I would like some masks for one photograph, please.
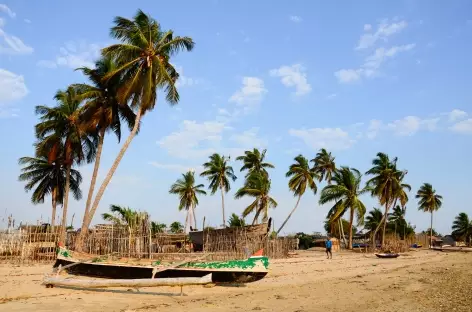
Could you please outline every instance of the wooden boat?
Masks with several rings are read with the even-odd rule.
[[[472,252],[472,248],[468,247],[458,247],[448,246],[445,246],[441,247],[435,247],[429,248],[432,250],[446,252]]]
[[[268,272],[268,267],[269,263],[268,258],[262,255],[262,249],[247,259],[243,260],[222,261],[204,262],[192,261],[180,263],[176,265],[171,264],[167,265],[162,264],[158,261],[144,260],[135,261],[129,260],[125,263],[103,260],[98,257],[80,253],[76,253],[63,247],[59,247],[54,268],[63,267],[66,272],[77,275],[115,279],[143,279],[158,278],[203,277],[212,273],[212,283],[245,283],[257,281],[265,277]]]
[[[395,258],[399,257],[399,254],[395,253],[376,253],[375,255],[379,258]]]

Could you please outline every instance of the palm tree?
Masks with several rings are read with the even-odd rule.
[[[309,164],[307,159],[301,155],[299,155],[294,158],[295,163],[290,166],[288,172],[286,173],[286,177],[290,177],[288,184],[290,191],[293,192],[294,196],[298,196],[297,201],[295,206],[277,231],[277,236],[285,225],[297,208],[299,204],[301,198],[305,192],[308,187],[315,195],[318,190],[314,179],[319,178],[314,171],[309,168]]]
[[[258,219],[259,215],[263,213],[262,222],[267,222],[268,218],[268,209],[277,207],[277,203],[269,194],[271,185],[271,181],[269,180],[268,176],[262,173],[254,173],[249,175],[244,186],[239,189],[235,194],[235,198],[238,199],[246,196],[254,198],[254,200],[243,212],[242,216],[245,217],[254,211],[255,215],[252,225],[254,225]]]
[[[175,37],[172,30],[163,30],[158,22],[148,15],[139,10],[132,20],[117,16],[114,21],[115,26],[111,28],[110,35],[122,42],[102,49],[103,56],[112,58],[117,63],[117,68],[107,74],[102,78],[106,81],[118,75],[120,83],[117,87],[117,101],[122,105],[130,103],[131,108],[137,111],[133,128],[128,136],[100,187],[90,209],[89,215],[83,227],[88,228],[107,186],[135,135],[138,131],[141,118],[145,113],[153,110],[157,97],[157,89],[163,90],[166,96],[166,100],[172,105],[178,104],[179,96],[175,84],[178,79],[179,75],[171,63],[171,57],[183,50],[191,51],[195,44],[190,37]]]
[[[19,176],[19,181],[26,181],[25,191],[30,191],[34,189],[31,199],[32,203],[35,204],[43,203],[46,196],[51,195],[52,203],[52,209],[51,226],[53,230],[55,226],[56,212],[57,204],[62,204],[63,202],[67,169],[62,165],[58,159],[51,164],[45,156],[41,156],[39,157],[23,157],[19,159],[19,165],[24,165]],[[74,169],[71,169],[70,176],[70,189],[72,192],[75,199],[80,201],[82,194],[81,195],[80,185],[82,178],[80,172]]]
[[[222,208],[223,223],[223,227],[226,227],[225,211],[224,204],[224,193],[230,191],[230,179],[234,182],[237,178],[234,174],[233,168],[227,163],[229,159],[219,154],[215,153],[209,157],[210,159],[209,161],[203,164],[204,170],[200,175],[207,178],[210,183],[209,188],[213,196],[219,188],[221,192]]]
[[[442,205],[442,196],[437,194],[435,189],[433,189],[432,185],[428,183],[424,183],[417,192],[416,197],[419,201],[419,205],[418,209],[424,212],[428,212],[431,214],[430,239],[430,245],[432,248],[432,239],[433,235],[432,231],[433,225],[433,212],[438,210]]]
[[[169,193],[178,195],[180,199],[179,208],[178,206],[179,211],[186,209],[187,213],[185,225],[186,230],[188,222],[192,221],[188,219],[188,215],[191,210],[193,216],[195,229],[197,227],[196,222],[195,209],[198,204],[198,194],[202,195],[206,195],[206,192],[201,189],[205,186],[202,184],[195,185],[195,177],[193,171],[189,171],[183,175],[182,173],[182,178],[177,180],[170,188]]]
[[[330,221],[334,221],[341,217],[345,211],[350,210],[349,229],[349,241],[348,248],[352,250],[352,229],[355,213],[360,226],[364,221],[364,217],[366,210],[365,206],[359,197],[359,196],[367,191],[365,188],[361,189],[361,178],[362,176],[358,170],[353,168],[343,167],[339,170],[337,170],[332,178],[333,184],[325,186],[321,193],[319,203],[324,204],[330,202],[335,202],[334,206],[331,209]]]
[[[246,225],[245,222],[244,218],[240,218],[237,214],[233,213],[230,217],[228,222],[228,226],[231,227],[242,227]]]
[[[324,179],[330,184],[334,173],[336,170],[335,161],[334,163],[335,158],[331,154],[331,152],[328,153],[326,149],[322,148],[316,155],[315,158],[310,161],[314,163],[313,170],[318,176],[320,183]]]
[[[67,217],[68,201],[71,171],[74,164],[78,165],[85,161],[89,163],[94,159],[96,151],[96,136],[88,133],[81,127],[80,120],[80,103],[77,99],[76,94],[74,89],[69,87],[66,91],[58,91],[55,96],[58,103],[56,107],[51,108],[46,106],[36,106],[36,114],[40,115],[40,122],[35,126],[36,134],[39,140],[36,146],[36,154],[40,156],[47,156],[49,163],[55,162],[59,157],[66,170],[66,175],[63,206],[62,228],[60,240],[64,242]]]
[[[125,121],[130,131],[131,131],[134,125],[135,115],[128,105],[120,105],[117,100],[116,95],[119,82],[119,76],[117,75],[110,79],[106,80],[103,79],[106,75],[116,70],[116,64],[112,58],[108,57],[104,57],[97,61],[94,69],[83,67],[78,69],[87,77],[91,84],[75,84],[71,86],[75,89],[79,101],[85,100],[86,101],[82,109],[81,120],[85,129],[89,132],[96,132],[98,135],[98,143],[94,166],[83,219],[81,233],[85,233],[87,229],[84,225],[87,224],[88,216],[98,173],[105,134],[108,131],[113,131],[119,142],[121,137],[121,120]],[[78,241],[77,246],[82,244]],[[79,238],[83,238],[80,234]]]
[[[129,237],[128,242],[128,255],[131,256],[132,238],[133,232],[137,229],[148,216],[147,213],[138,212],[128,207],[124,207],[116,205],[111,205],[110,208],[111,213],[103,213],[102,218],[107,221],[113,222],[115,224],[119,226],[126,226],[128,230]]]
[[[393,208],[392,213],[389,213],[388,217],[388,221],[392,224],[394,225],[395,231],[395,237],[397,233],[397,225],[402,223],[403,221],[404,223],[404,218],[405,210],[403,209],[398,205]]]
[[[153,235],[159,233],[164,233],[167,227],[166,224],[152,221],[151,224],[151,232]]]
[[[472,220],[470,220],[467,214],[463,212],[461,213],[455,217],[452,228],[453,231],[452,234],[456,239],[463,239],[465,242],[469,241],[469,246],[471,245],[472,241]]]
[[[267,149],[263,149],[262,154],[256,147],[251,151],[245,151],[245,155],[236,158],[237,161],[242,161],[243,165],[240,170],[241,172],[247,170],[248,172],[246,175],[247,178],[251,173],[260,172],[268,175],[267,168],[274,168],[274,165],[271,164],[264,161]]]
[[[379,228],[383,221],[383,214],[381,210],[377,208],[372,209],[374,210],[369,211],[369,212],[365,219],[365,229],[369,230],[372,234],[375,230]],[[373,240],[374,246],[376,243],[376,235],[375,237],[374,235]]]
[[[373,236],[376,237],[377,232],[383,223],[382,247],[384,244],[387,221],[387,217],[390,208],[399,197],[401,192],[399,190],[403,187],[401,182],[405,174],[405,171],[399,171],[396,166],[397,158],[390,160],[388,155],[383,153],[378,153],[376,158],[372,162],[373,167],[365,173],[374,177],[367,181],[367,189],[371,190],[371,195],[378,198],[380,204],[385,206],[385,211],[379,228],[374,231]],[[405,200],[404,198],[400,200]]]
[[[180,222],[174,221],[176,222],[171,223],[170,228],[170,232],[175,234],[180,233],[182,233],[184,228]]]

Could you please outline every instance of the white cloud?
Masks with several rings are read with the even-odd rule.
[[[383,126],[382,121],[374,119],[370,121],[369,126],[366,133],[367,138],[372,139],[374,139],[376,136],[377,138],[378,133],[382,128]]]
[[[389,22],[389,20],[383,20],[378,26],[377,24],[377,29],[374,33],[370,33],[373,27],[369,24],[364,25],[364,29],[365,33],[360,37],[357,47],[355,49],[357,50],[369,48],[373,46],[379,40],[387,41],[387,38],[392,35],[400,32],[408,26],[406,21],[393,22]]]
[[[472,134],[472,118],[468,118],[470,119],[463,120],[453,125],[450,129],[451,130],[458,133],[467,134]]]
[[[407,116],[402,119],[396,120],[388,124],[388,128],[393,131],[396,135],[403,136],[410,136],[422,129],[430,131],[434,131],[437,127],[437,124],[440,118],[428,119],[421,119],[416,116]]]
[[[0,12],[3,12],[7,14],[10,18],[14,18],[16,17],[16,13],[12,11],[9,7],[4,4],[0,4]]]
[[[337,96],[337,94],[335,93],[333,93],[331,94],[327,96],[326,95],[326,99],[330,100],[336,98]]]
[[[455,121],[463,119],[467,117],[469,115],[464,111],[456,109],[455,109],[448,113],[449,118],[448,116],[450,122],[455,122]]]
[[[282,84],[288,87],[295,87],[296,90],[295,93],[296,96],[301,96],[311,92],[312,89],[310,85],[307,81],[307,76],[304,67],[300,64],[296,64],[289,66],[282,66],[277,69],[272,69],[269,74],[274,77],[280,77]]]
[[[326,148],[330,150],[341,150],[350,148],[356,141],[350,137],[349,133],[345,131],[340,128],[313,128],[311,129],[290,129],[289,134],[295,137],[302,139],[306,145],[315,150],[322,148]]]
[[[195,79],[187,76],[185,76],[183,67],[182,66],[174,65],[174,66],[176,70],[179,74],[179,77],[176,83],[176,87],[179,87],[192,86],[200,84],[201,81],[199,79]]]
[[[20,55],[25,54],[29,54],[33,53],[34,49],[26,44],[19,38],[15,36],[8,34],[4,30],[0,28],[0,54]],[[1,24],[0,27],[4,27]]]
[[[225,124],[222,122],[211,121],[200,123],[195,122],[197,121],[184,120],[181,125],[179,131],[174,132],[158,141],[157,144],[166,150],[170,155],[185,159],[206,156],[214,152],[215,148],[211,144],[219,143],[222,139],[222,133],[225,129]],[[210,146],[203,147],[202,145],[207,145],[210,144]]]
[[[379,70],[383,63],[389,59],[395,57],[398,53],[403,52],[409,51],[415,48],[415,44],[405,44],[407,45],[395,46],[387,49],[383,48],[377,48],[374,53],[365,58],[364,64],[360,68],[354,69],[342,69],[334,73],[340,83],[349,83],[357,81],[363,78],[372,78],[378,75]]]
[[[0,18],[0,28],[4,26],[6,22],[5,21],[3,18]]]
[[[240,147],[245,148],[252,148],[257,147],[255,148],[266,147],[267,145],[267,141],[261,138],[258,134],[259,128],[255,127],[251,128],[251,129],[244,131],[243,132],[239,134],[235,134],[230,137],[230,140],[236,142]]]
[[[73,41],[65,43],[65,45],[59,49],[59,53],[54,60],[41,60],[37,62],[37,66],[48,68],[55,68],[61,66],[68,67],[74,69],[81,67],[93,67],[95,62],[100,56],[100,52],[101,46],[97,44],[90,44],[84,41],[77,42]]]
[[[27,19],[24,19],[24,22],[28,24],[31,24],[32,23],[31,20]]]
[[[29,92],[25,84],[24,77],[0,68],[0,106],[19,100],[26,96]]]
[[[264,85],[264,81],[262,79],[255,77],[243,77],[242,84],[243,82],[243,86],[230,97],[229,102],[233,102],[239,104],[237,105],[245,106],[249,109],[250,107],[259,105],[262,100],[264,95],[268,92]]]
[[[202,166],[188,166],[177,164],[166,164],[158,162],[153,161],[148,163],[149,164],[157,168],[167,170],[174,171],[179,173],[183,173],[187,172],[191,170],[197,173],[197,174],[201,172],[202,172]]]
[[[303,20],[300,16],[292,15],[289,17],[292,22],[298,23],[303,21]]]

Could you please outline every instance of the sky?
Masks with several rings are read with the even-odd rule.
[[[461,212],[472,214],[472,205],[469,199],[472,143],[472,12],[472,4],[469,0],[441,1],[226,1],[54,1],[0,0],[0,203],[0,227],[5,227],[6,216],[12,213],[17,223],[49,222],[51,205],[49,198],[42,205],[33,205],[18,178],[19,173],[18,158],[33,155],[34,127],[38,120],[34,113],[35,105],[54,105],[53,94],[71,84],[86,81],[74,68],[93,65],[102,48],[115,42],[108,34],[115,16],[132,17],[139,8],[158,20],[164,29],[173,29],[176,35],[192,37],[196,44],[193,51],[181,53],[171,60],[181,74],[178,85],[181,98],[178,106],[170,107],[160,95],[155,109],[144,116],[141,132],[136,136],[118,168],[100,204],[94,223],[104,222],[100,216],[112,203],[149,212],[153,220],[169,224],[174,221],[185,222],[185,213],[178,211],[178,198],[168,193],[170,186],[184,172],[193,168],[198,174],[209,155],[216,152],[229,156],[238,178],[226,196],[226,215],[241,213],[250,200],[234,200],[234,192],[243,185],[244,174],[239,172],[241,164],[233,160],[247,149],[267,149],[267,160],[277,167],[269,172],[272,182],[271,193],[279,206],[269,212],[277,228],[297,202],[288,189],[285,174],[294,157],[300,153],[311,160],[322,146],[332,152],[338,166],[350,166],[366,172],[378,151],[398,158],[398,167],[409,171],[404,181],[412,186],[406,217],[419,231],[429,228],[430,216],[418,210],[414,194],[423,183],[428,182],[443,196],[443,207],[434,215],[434,228],[441,233],[450,233],[454,217]],[[319,193],[325,183],[319,183],[317,196],[307,192],[282,233],[323,231],[323,222],[331,205],[318,205]],[[202,197],[196,211],[198,225],[205,217],[207,225],[218,226],[222,223],[220,194]],[[69,222],[80,226],[93,165],[81,166],[83,199],[69,202]],[[106,174],[121,145],[113,135],[107,135],[99,175],[99,184]],[[376,199],[366,195],[361,198],[370,210],[379,205]],[[208,185],[207,181],[199,177],[196,181]]]

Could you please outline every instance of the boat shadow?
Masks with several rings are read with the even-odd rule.
[[[89,288],[81,287],[59,286],[54,286],[55,288],[59,288],[72,290],[76,290],[92,292],[107,293],[129,294],[136,295],[154,295],[172,297],[188,296],[184,293],[180,294],[180,291],[177,293],[151,292],[149,291],[139,291],[139,289],[130,289],[132,288],[125,290],[109,289]]]

